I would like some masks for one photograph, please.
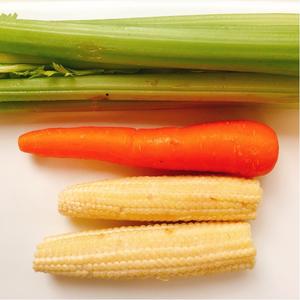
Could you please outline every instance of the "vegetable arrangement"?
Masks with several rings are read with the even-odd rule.
[[[134,104],[129,107],[127,101],[143,101],[151,101],[144,104],[146,108],[158,107],[152,101],[176,101],[171,106],[189,107],[191,102],[207,102],[280,104],[296,106],[298,102],[298,63],[299,57],[298,34],[298,14],[235,14],[231,15],[207,15],[106,20],[54,21],[18,20],[15,15],[0,15],[0,111],[68,111],[114,109],[114,104],[108,106],[105,102],[118,101],[116,109],[134,109]]]
[[[103,127],[53,128],[26,133],[19,138],[20,149],[27,152],[45,156],[108,160],[113,162],[167,169],[205,171],[211,173],[206,175],[191,175],[125,178],[80,184],[65,189],[59,196],[58,210],[64,215],[78,218],[171,222],[196,222],[127,227],[78,233],[48,238],[38,246],[35,256],[34,269],[38,271],[70,276],[93,278],[137,278],[152,277],[160,279],[167,279],[176,276],[202,275],[219,272],[241,270],[253,267],[256,252],[251,239],[250,226],[246,221],[255,218],[257,207],[261,199],[262,190],[257,179],[241,177],[255,177],[270,172],[275,165],[278,155],[278,138],[272,129],[261,123],[240,120],[209,123],[181,128],[167,128],[145,129]],[[217,172],[223,172],[228,176],[212,175]],[[211,223],[201,223],[204,221],[215,221]]]
[[[67,188],[59,194],[58,210],[67,217],[162,222],[169,223],[134,226],[69,234],[47,238],[37,247],[34,262],[34,270],[67,276],[108,279],[153,277],[164,280],[176,276],[202,275],[219,272],[243,270],[253,267],[256,253],[252,240],[250,226],[247,221],[255,218],[262,192],[259,182],[255,177],[265,175],[273,169],[278,158],[279,147],[276,133],[267,125],[252,121],[239,120],[215,122],[184,127],[141,129],[114,127],[49,128],[25,133],[19,137],[19,150],[41,156],[98,160],[133,166],[170,170],[202,172],[192,175],[123,178],[79,184]],[[249,103],[298,105],[298,63],[299,57],[298,34],[298,14],[236,14],[228,15],[188,16],[102,20],[41,21],[17,19],[15,15],[0,16],[0,111],[81,111],[85,110],[190,107],[198,103]]]

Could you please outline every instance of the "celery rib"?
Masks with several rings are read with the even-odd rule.
[[[227,103],[234,102],[269,103],[298,103],[298,81],[297,77],[278,75],[274,75],[247,73],[217,72],[187,72],[185,73],[168,73],[134,74],[95,75],[91,76],[75,77],[24,79],[0,79],[0,102],[26,101],[75,100],[108,100],[115,101],[126,100],[153,101],[179,101],[220,102]]]
[[[245,26],[190,28],[145,27],[110,25],[95,26],[90,24],[84,24],[38,21],[10,20],[0,20],[0,48],[4,52],[31,55],[51,59],[56,62],[72,67],[82,64],[93,64],[95,68],[102,67],[123,65],[128,67],[133,66],[148,68],[167,68],[198,69],[252,72],[274,73],[292,75],[298,75],[298,26],[295,15],[287,15],[281,18],[288,19],[288,25],[278,26],[256,24],[255,18],[249,19]]]

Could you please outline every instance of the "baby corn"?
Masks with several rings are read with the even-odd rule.
[[[206,221],[210,220],[223,221],[255,219],[257,206],[261,198],[262,191],[258,181],[254,179],[248,179],[228,177],[206,176],[159,176],[157,177],[135,177],[107,180],[71,186],[61,193],[59,197],[59,211],[66,216],[86,218],[93,218],[123,220],[154,221]]]
[[[91,278],[116,279],[145,278],[152,277],[159,279],[166,279],[176,276],[206,275],[212,273],[243,270],[253,267],[256,251],[251,240],[250,224],[241,222],[235,223],[195,223],[169,224],[125,227],[90,231],[47,238],[37,247],[34,263],[34,270],[60,275]]]

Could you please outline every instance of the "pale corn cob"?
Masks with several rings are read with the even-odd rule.
[[[104,180],[92,183],[80,184],[69,187],[59,195],[59,211],[66,216],[86,218],[94,218],[124,220],[151,221],[206,221],[213,220],[226,221],[255,219],[257,206],[261,198],[262,191],[257,180],[240,178],[211,176],[161,176],[156,177],[133,177],[109,180]]]
[[[256,252],[251,239],[250,224],[242,222],[235,223],[191,223],[138,226],[116,228],[70,234],[47,238],[37,247],[34,263],[34,270],[60,275],[91,278],[124,279],[153,277],[159,279],[166,279],[176,276],[183,276],[202,275],[227,271],[235,271],[253,268]]]

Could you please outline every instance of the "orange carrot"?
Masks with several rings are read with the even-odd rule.
[[[277,160],[278,154],[278,141],[275,132],[269,127],[260,123],[249,121],[223,121],[179,128],[174,127],[151,129],[142,129],[111,127],[54,128],[32,131],[19,137],[19,146],[22,151],[44,156],[57,157],[64,157],[102,160],[121,164],[144,167],[175,170],[189,170],[232,174],[247,177],[253,177],[263,175],[272,170]]]

